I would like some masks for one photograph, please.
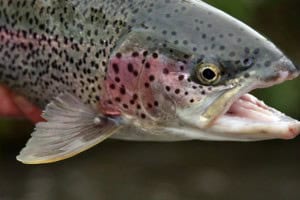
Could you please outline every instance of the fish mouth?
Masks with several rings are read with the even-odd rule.
[[[274,139],[292,139],[300,134],[300,122],[267,105],[262,101],[247,92],[252,91],[251,89],[233,98],[228,103],[227,101],[230,97],[235,95],[238,89],[232,89],[233,92],[230,92],[213,101],[206,111],[200,114],[197,111],[201,110],[201,104],[197,105],[194,107],[181,111],[177,109],[178,116],[185,123],[176,128],[168,128],[168,130],[190,139],[194,139],[220,141],[256,141]],[[223,108],[220,113],[220,108]],[[220,107],[219,104],[223,104]]]
[[[273,139],[277,138],[284,139],[292,139],[296,137],[300,132],[300,122],[267,105],[262,101],[258,99],[254,96],[248,93],[243,95],[232,103],[228,110],[215,121],[212,128],[215,130],[226,130],[237,137],[237,136],[247,140],[247,139],[252,140]]]
[[[223,115],[221,115],[213,122],[212,127],[213,130],[218,132],[226,130],[235,137],[240,138],[247,140],[281,139],[292,139],[300,134],[300,122],[269,106],[265,104],[265,103],[249,93],[245,93],[236,99],[232,101],[231,105],[226,109]],[[254,88],[264,88],[273,85],[279,84],[287,80],[291,80],[297,77],[300,73],[289,73],[285,71],[278,72],[278,78],[269,85],[267,84],[261,85]]]
[[[248,92],[258,88],[267,88],[298,77],[300,72],[298,67],[285,57],[283,57],[273,64],[273,68],[274,72],[264,76],[258,82],[242,92],[243,90],[236,93],[237,98],[233,98],[221,114],[216,117],[214,121],[212,121],[211,128],[214,132],[221,133],[223,131],[226,136],[231,137],[235,140],[253,140],[276,139],[292,139],[300,134],[300,122],[269,106],[249,93]]]

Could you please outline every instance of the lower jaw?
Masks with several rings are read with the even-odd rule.
[[[300,122],[287,116],[273,108],[271,108],[255,97],[249,94],[245,94],[233,103],[227,112],[222,116],[218,118],[212,127],[217,132],[225,130],[227,134],[231,134],[239,140],[240,139],[258,140],[273,139],[279,138],[282,139],[292,139],[296,137],[300,132]]]

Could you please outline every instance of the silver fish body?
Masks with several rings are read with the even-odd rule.
[[[248,141],[280,138],[287,139],[294,138],[300,131],[300,123],[271,108],[247,93],[256,88],[268,87],[298,77],[300,69],[293,64],[274,44],[246,25],[221,11],[201,1],[195,0],[118,0],[114,1],[102,0],[82,1],[76,0],[54,1],[34,0],[30,1],[20,0],[15,1],[1,0],[0,8],[0,81],[27,97],[45,110],[43,116],[48,121],[39,123],[29,142],[18,158],[22,162],[31,164],[53,162],[72,156],[110,137],[134,140],[174,141],[190,139]]]

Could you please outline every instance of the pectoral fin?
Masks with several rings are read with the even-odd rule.
[[[48,121],[46,122],[37,123],[36,128],[26,146],[17,157],[18,160],[26,164],[39,164],[55,162],[71,157],[90,148],[106,139],[114,133],[121,127],[119,124],[120,120],[117,118],[110,118],[100,115],[91,108],[69,93],[58,96],[54,101],[47,105],[46,109],[43,114],[43,117]]]

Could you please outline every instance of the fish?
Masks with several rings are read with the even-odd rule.
[[[67,159],[96,145],[108,138],[138,141],[173,141],[196,140],[229,141],[255,141],[273,139],[293,139],[300,133],[300,122],[267,105],[249,93],[256,88],[265,88],[299,77],[300,67],[296,65],[275,45],[251,27],[220,10],[200,0],[30,0],[0,0],[0,82],[26,98],[43,110],[42,116],[44,121],[37,123],[30,139],[17,157],[20,162],[27,164],[45,164]]]

